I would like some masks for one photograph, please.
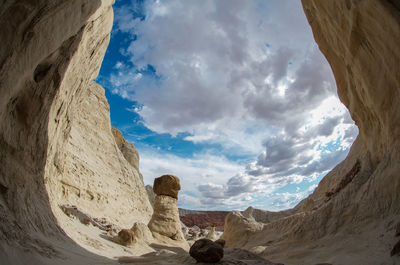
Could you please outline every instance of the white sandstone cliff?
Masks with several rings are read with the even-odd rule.
[[[316,41],[332,67],[337,83],[339,97],[348,108],[359,129],[359,137],[354,143],[347,158],[326,175],[313,193],[291,210],[277,213],[247,210],[244,215],[238,212],[227,215],[223,237],[228,246],[245,248],[260,254],[269,259],[287,264],[311,264],[320,263],[343,264],[400,264],[399,256],[391,257],[390,252],[397,240],[394,236],[396,224],[400,221],[400,145],[400,113],[399,109],[400,97],[400,53],[398,47],[400,36],[400,6],[396,1],[354,0],[326,1],[312,0],[303,0],[303,7],[312,28]]]
[[[0,1],[0,38],[2,42],[0,49],[0,191],[0,261],[5,264],[40,264],[88,264],[87,258],[94,263],[108,262],[112,261],[93,254],[78,246],[73,240],[81,244],[81,239],[70,223],[69,219],[59,207],[63,204],[74,204],[81,211],[94,217],[105,218],[118,225],[130,227],[136,220],[147,223],[153,213],[139,172],[127,162],[116,144],[111,129],[108,104],[102,88],[93,81],[98,74],[108,43],[113,20],[112,0],[74,0],[68,1],[48,0],[28,1]]]

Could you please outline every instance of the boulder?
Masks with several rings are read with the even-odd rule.
[[[131,230],[134,234],[134,239],[135,237],[136,241],[141,241],[146,243],[149,244],[153,242],[153,237],[151,232],[148,227],[148,226],[143,223],[139,222],[136,222],[131,229]]]
[[[178,177],[171,175],[164,175],[160,177],[159,177],[154,180],[153,190],[156,195],[162,195],[169,196],[173,198],[178,199],[178,193],[181,188],[180,183],[180,181]]]
[[[126,246],[132,245],[132,244],[136,242],[135,238],[134,233],[132,230],[128,229],[122,229],[118,234],[118,242],[123,245]]]
[[[218,262],[222,259],[224,255],[224,251],[222,246],[220,244],[204,238],[204,239],[197,240],[192,246],[190,249],[189,253],[197,262],[214,263]]]

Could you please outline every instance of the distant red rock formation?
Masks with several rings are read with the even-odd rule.
[[[203,229],[207,227],[211,227],[222,228],[224,227],[224,222],[226,215],[230,212],[218,211],[205,211],[203,212],[197,212],[193,214],[185,214],[184,216],[180,216],[180,219],[186,226],[191,227],[195,225]]]

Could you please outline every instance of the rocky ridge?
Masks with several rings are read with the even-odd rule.
[[[226,211],[200,211],[190,210],[179,208],[180,219],[187,227],[197,226],[202,229],[209,227],[215,227],[219,230],[223,230],[225,217],[230,212]]]

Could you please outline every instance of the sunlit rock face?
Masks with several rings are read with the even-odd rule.
[[[108,264],[117,263],[87,252],[67,237],[66,233],[79,243],[79,238],[67,224],[66,216],[60,209],[59,204],[74,204],[82,211],[94,217],[105,218],[121,226],[129,227],[136,221],[147,223],[152,211],[139,172],[125,158],[112,136],[107,103],[102,88],[93,82],[98,73],[108,42],[113,18],[111,0],[5,0],[0,2],[0,239],[0,262],[6,264]],[[347,158],[326,176],[312,195],[287,213],[275,214],[249,211],[243,216],[238,212],[228,220],[225,237],[228,245],[242,247],[285,264],[399,264],[399,256],[389,256],[397,240],[394,236],[400,213],[400,197],[399,105],[400,19],[399,2],[392,0],[339,0],[333,1],[303,0],[304,9],[314,33],[315,39],[331,65],[336,78],[340,98],[348,108],[360,131],[359,139],[355,142]],[[240,232],[240,241],[234,241],[236,231]]]
[[[400,50],[397,43],[400,38],[400,6],[396,1],[354,0],[329,1],[303,0],[303,7],[312,29],[317,43],[333,69],[337,84],[339,97],[348,108],[359,129],[360,135],[353,145],[347,158],[326,175],[315,191],[292,210],[280,213],[276,213],[257,211],[257,216],[252,216],[252,211],[246,211],[245,216],[237,212],[226,217],[224,238],[228,246],[241,247],[263,255],[269,259],[287,264],[312,264],[325,262],[335,264],[395,264],[400,261],[398,256],[390,257],[390,252],[395,243],[395,225],[400,217],[400,179],[398,175],[400,168],[400,151],[399,147],[400,121],[399,101],[400,97]]]
[[[117,128],[113,127],[112,128],[112,132],[114,136],[116,144],[124,156],[127,161],[138,171],[139,171],[139,154],[135,146],[128,142],[123,136],[121,132]]]
[[[2,43],[0,49],[0,261],[5,264],[57,264],[55,258],[75,260],[74,264],[89,264],[82,257],[86,257],[97,263],[100,258],[83,250],[65,236],[65,232],[73,237],[64,221],[67,217],[60,209],[60,204],[71,204],[77,206],[79,210],[93,217],[105,218],[121,226],[130,225],[136,221],[148,222],[152,211],[139,172],[127,162],[114,140],[109,119],[109,107],[102,87],[93,82],[99,71],[108,43],[113,20],[112,0],[77,0],[67,1],[45,0],[7,0],[0,2],[0,38]],[[64,242],[61,248],[54,240]]]

